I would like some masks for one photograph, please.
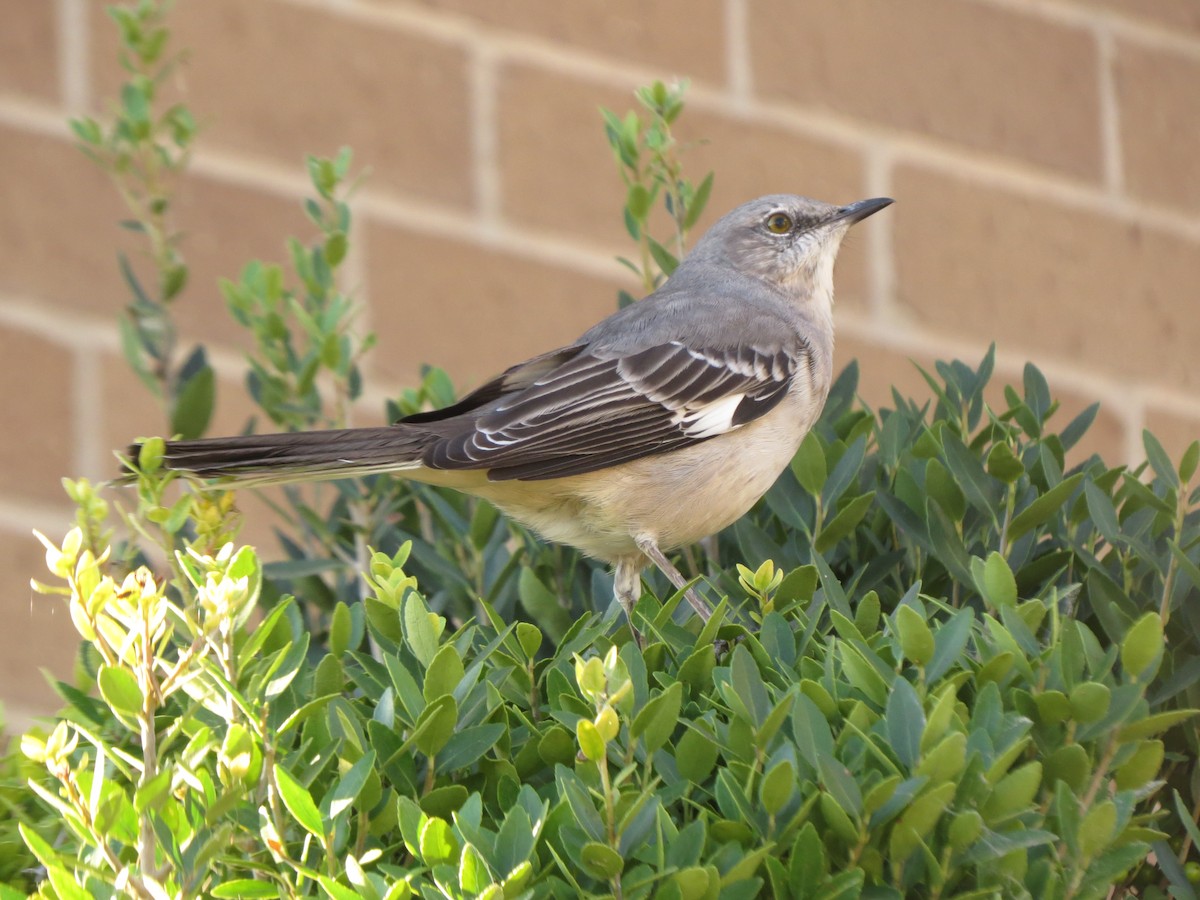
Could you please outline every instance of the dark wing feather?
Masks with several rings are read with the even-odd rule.
[[[575,345],[543,354],[511,367],[450,406],[409,415],[398,420],[396,424],[419,424],[444,421],[459,415],[473,411],[509,393],[523,389],[533,384],[539,378],[578,355],[584,349],[583,345]]]
[[[700,351],[672,341],[624,357],[576,348],[531,382],[495,394],[473,407],[478,415],[463,418],[464,429],[449,429],[425,451],[424,464],[437,469],[488,469],[491,480],[537,480],[585,473],[705,441],[763,416],[783,399],[799,370],[807,371],[808,347],[762,349],[750,346]]]

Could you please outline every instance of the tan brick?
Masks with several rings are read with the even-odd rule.
[[[1189,414],[1152,405],[1147,408],[1145,418],[1145,427],[1157,438],[1176,465],[1180,462],[1183,454],[1193,441],[1200,440],[1200,412]],[[1191,484],[1196,485],[1194,477]]]
[[[498,75],[499,159],[503,210],[505,217],[524,224],[590,238],[627,253],[631,245],[622,223],[624,191],[612,153],[606,141],[600,107],[608,108],[621,115],[635,106],[632,83],[627,91],[598,85],[538,68],[508,65]]]
[[[0,291],[41,297],[94,312],[116,311],[123,299],[115,259],[118,242],[126,243],[116,223],[124,216],[121,204],[103,174],[67,141],[25,133],[9,126],[0,126],[0,212],[0,246],[4,247],[4,263],[0,268]]]
[[[1116,76],[1125,178],[1129,193],[1139,197],[1192,212],[1200,211],[1200,61],[1121,41],[1116,60]],[[1196,4],[1197,15],[1200,20],[1200,4]]]
[[[0,0],[0,21],[4,22],[4,27],[0,29],[0,93],[8,92],[50,100],[58,97],[56,5],[50,2],[30,3],[26,0]]]
[[[603,3],[564,3],[557,0],[417,0],[424,7],[464,14],[490,26],[534,34],[556,44],[575,46],[620,58],[646,63],[670,75],[687,76],[701,81],[720,82],[725,76],[724,19],[722,0],[659,0],[653,4],[635,0],[613,0]]]
[[[408,384],[416,382],[421,363],[444,367],[460,390],[471,388],[510,365],[569,342],[616,308],[616,265],[612,283],[516,257],[466,242],[428,237],[372,221],[368,233],[368,261],[373,323],[381,338],[373,361],[381,377]]]
[[[246,263],[256,259],[271,263],[285,263],[290,259],[286,246],[287,237],[295,236],[307,244],[315,240],[316,228],[305,218],[299,201],[201,176],[190,176],[181,182],[176,208],[176,221],[184,233],[182,250],[190,266],[189,289],[175,306],[178,325],[183,335],[189,339],[248,348],[253,344],[246,330],[235,321],[228,310],[218,285],[219,279],[226,278],[236,281]],[[289,275],[286,282],[295,286],[296,279]]]
[[[286,241],[293,236],[308,244],[316,238],[316,228],[305,218],[300,201],[190,173],[179,182],[174,208],[174,226],[182,232],[180,249],[189,267],[188,289],[172,304],[173,314],[180,336],[180,354],[187,353],[196,342],[237,347],[246,351],[254,346],[251,334],[231,316],[218,284],[223,277],[237,282],[245,265],[252,260],[284,264],[286,284],[296,286],[297,280],[291,273]],[[156,277],[135,238],[122,241],[136,250],[133,257],[136,268],[146,284],[153,285]],[[118,280],[122,305],[130,299],[123,283],[115,272],[108,280]]]
[[[1074,0],[1075,4],[1081,3],[1102,10],[1111,11],[1129,19],[1163,27],[1172,31],[1182,31],[1200,35],[1200,7],[1192,0],[1106,0]]]
[[[0,700],[25,711],[49,714],[63,705],[43,675],[47,672],[57,679],[72,682],[73,662],[80,639],[72,626],[64,597],[38,595],[29,586],[30,577],[48,583],[53,581],[45,566],[44,549],[30,531],[0,531],[0,612],[6,627],[0,630]],[[61,539],[62,534],[54,533],[47,536],[54,540]],[[64,533],[69,522],[64,520]]]
[[[690,146],[684,155],[684,164],[696,183],[709,171],[715,172],[712,197],[693,237],[697,237],[722,214],[752,198],[771,193],[796,193],[833,203],[848,203],[865,197],[863,162],[853,152],[778,128],[691,108],[679,119],[678,138]],[[855,229],[844,242],[837,264],[837,301],[845,307],[863,307],[867,300],[867,263],[862,230],[870,224]]]
[[[326,10],[275,2],[246,3],[241,0],[208,0],[177,5],[172,15],[174,46],[189,49],[189,62],[185,70],[187,104],[206,127],[200,139],[204,144],[276,159],[296,170],[306,154],[333,155],[344,144],[354,148],[357,167],[370,170],[370,184],[376,188],[465,205],[471,201],[469,114],[466,52],[456,47],[425,40],[403,31],[357,21]],[[113,96],[121,73],[115,66],[115,38],[110,24],[96,15],[92,48],[101,97]]]
[[[66,140],[26,133],[0,126],[0,212],[0,245],[6,247],[5,265],[0,268],[0,290],[116,319],[119,310],[132,299],[116,264],[118,252],[125,252],[145,279],[152,277],[144,260],[145,243],[116,224],[129,215],[107,177]],[[180,247],[190,267],[190,285],[174,306],[178,324],[186,339],[249,346],[242,329],[234,323],[217,288],[218,277],[236,277],[245,263],[255,257],[277,262],[286,259],[285,238],[293,234],[310,241],[315,228],[304,219],[299,202],[195,175],[181,179],[174,215],[175,226],[185,233]]]
[[[68,350],[22,331],[0,326],[0,384],[4,385],[4,413],[7,426],[0,433],[0,494],[25,501],[47,500],[61,502],[63,498],[60,482],[62,476],[70,474],[75,464],[72,391],[74,362]]]
[[[1059,432],[1093,403],[1100,402],[1100,407],[1091,426],[1067,456],[1067,466],[1082,462],[1093,453],[1099,455],[1110,467],[1126,462],[1127,444],[1127,430],[1123,420],[1117,415],[1116,400],[1100,398],[1060,387],[1050,378],[1049,384],[1052,397],[1061,404],[1046,426],[1052,432]],[[1016,389],[1020,392],[1020,380],[1013,379]]]
[[[1194,364],[1194,349],[1200,341],[1194,286],[1200,278],[1200,246],[1160,231],[946,177],[910,166],[896,171],[895,246],[899,301],[931,332],[998,342],[1004,351],[1086,365],[1115,378],[1134,378],[1169,386],[1193,389],[1200,385],[1200,369]]]
[[[598,109],[605,106],[622,116],[637,104],[631,92],[602,86],[538,68],[517,65],[502,70],[500,84],[500,153],[504,214],[523,224],[593,239],[626,254],[632,247],[621,218],[625,191],[606,140]],[[718,216],[739,204],[764,193],[797,192],[833,201],[859,199],[864,188],[861,162],[850,152],[773,127],[690,108],[678,120],[677,136],[689,147],[681,153],[685,172],[697,184],[709,170],[715,171],[714,194],[697,235]],[[553,135],[553,140],[537,140],[536,135]]]
[[[1101,175],[1097,50],[1088,32],[986,4],[962,3],[957,0],[917,0],[907,3],[884,3],[873,0],[797,4],[789,0],[755,0],[747,5],[755,89],[761,94],[944,139],[972,148],[1011,156],[1084,179],[1097,180]]]

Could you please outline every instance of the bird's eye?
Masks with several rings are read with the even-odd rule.
[[[776,212],[767,217],[765,224],[767,229],[774,234],[780,235],[785,234],[792,230],[794,226],[793,219],[787,214],[780,212]]]

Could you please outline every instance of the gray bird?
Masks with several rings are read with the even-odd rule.
[[[849,227],[894,202],[883,197],[839,207],[795,195],[769,195],[741,205],[715,223],[661,288],[598,323],[573,343],[514,366],[449,407],[406,417],[389,426],[167,442],[165,466],[204,478],[255,485],[388,473],[480,496],[550,541],[568,544],[615,567],[615,595],[629,617],[640,594],[640,571],[651,561],[680,589],[688,583],[664,553],[702,539],[736,521],[767,491],[794,455],[824,405],[832,381],[834,260]],[[712,612],[706,602],[689,588],[686,598],[703,618]]]

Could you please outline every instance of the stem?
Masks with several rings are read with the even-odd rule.
[[[155,715],[158,707],[159,690],[155,677],[155,660],[151,629],[151,611],[148,604],[142,606],[142,676],[143,708],[138,718],[143,760],[142,772],[139,782],[139,788],[144,788],[158,775],[157,738],[155,727]],[[139,817],[139,841],[138,852],[140,867],[143,872],[155,873],[157,868],[155,863],[156,843],[150,810],[145,810]]]
[[[1192,844],[1190,832],[1186,832],[1178,855],[1179,862],[1182,864],[1186,863]],[[1191,815],[1193,822],[1200,822],[1200,800],[1197,800],[1196,804],[1194,804],[1191,811]]]
[[[609,846],[615,850],[619,850],[619,843],[616,831],[616,818],[612,787],[609,775],[607,757],[606,753],[597,760],[605,806],[605,813],[606,835],[608,839]],[[614,895],[619,900],[623,898],[622,889],[619,876],[615,876],[611,881]]]
[[[999,551],[1002,557],[1007,558],[1009,549],[1007,531],[1010,525],[1015,505],[1015,482],[1008,485],[1004,517],[1001,526],[999,538]]]
[[[1168,622],[1170,614],[1170,603],[1178,566],[1176,554],[1170,551],[1170,544],[1169,551],[1167,570],[1164,580],[1163,594],[1160,604],[1160,614],[1164,627]],[[1174,537],[1177,542],[1183,532],[1184,523],[1186,517],[1188,484],[1182,484],[1176,498],[1176,515],[1174,525]]]
[[[435,781],[435,756],[431,755],[428,759],[428,763],[424,785],[423,794],[427,794],[434,789]]]

